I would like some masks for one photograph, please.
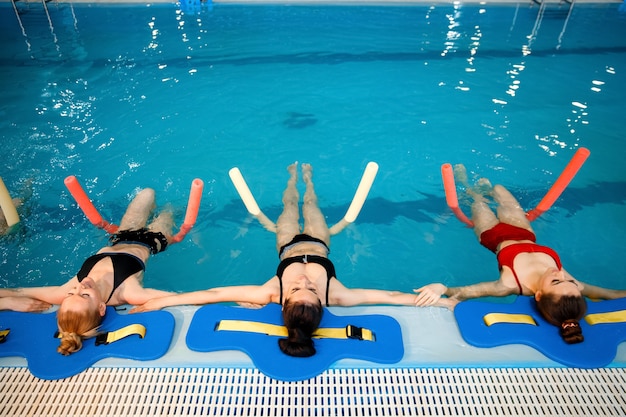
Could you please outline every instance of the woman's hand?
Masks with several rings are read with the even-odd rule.
[[[413,291],[418,294],[415,299],[415,305],[419,307],[431,306],[435,305],[448,307],[448,303],[442,303],[441,296],[446,293],[447,287],[440,283],[432,283],[434,284],[429,284],[418,289],[414,289]]]
[[[132,308],[129,312],[130,313],[138,313],[151,311],[158,310],[162,309],[164,306],[159,302],[159,298],[154,298],[156,299],[152,299],[141,305],[136,306]]]
[[[27,297],[2,297],[0,300],[0,310],[9,310],[21,312],[41,312],[46,310],[50,308],[52,304],[35,299]]]

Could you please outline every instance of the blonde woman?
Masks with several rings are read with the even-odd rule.
[[[161,212],[149,225],[148,221],[155,206],[155,191],[148,188],[140,191],[129,205],[122,219],[118,232],[110,236],[110,245],[101,249],[95,254],[86,259],[76,275],[63,285],[13,289],[0,289],[0,306],[3,300],[15,302],[17,298],[39,300],[41,306],[52,304],[59,305],[57,312],[57,322],[61,340],[58,352],[64,355],[68,355],[81,349],[83,340],[95,336],[106,312],[106,307],[128,304],[140,305],[151,299],[171,294],[157,289],[143,288],[142,283],[146,263],[151,254],[155,254],[165,250],[172,235],[173,220],[170,211]],[[8,308],[16,310],[13,306],[9,303]]]

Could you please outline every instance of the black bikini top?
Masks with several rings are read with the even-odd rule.
[[[97,263],[104,258],[109,257],[113,265],[114,281],[111,293],[105,303],[108,303],[116,289],[129,277],[138,272],[145,270],[145,264],[141,259],[132,254],[120,252],[106,252],[93,255],[86,259],[81,268],[77,274],[78,281],[80,282],[87,277],[95,265]]]
[[[301,264],[313,263],[321,265],[326,270],[327,276],[326,299],[326,306],[328,306],[329,300],[329,293],[330,281],[334,276],[336,279],[336,272],[333,263],[328,258],[316,255],[301,255],[299,256],[291,257],[284,259],[279,263],[276,274],[279,280],[280,286],[280,303],[282,306],[283,300],[283,293],[282,276],[286,268],[293,263],[303,263]]]

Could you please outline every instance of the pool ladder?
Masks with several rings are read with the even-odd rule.
[[[57,0],[39,0],[35,1],[21,0],[11,0],[14,12],[26,44],[28,52],[32,53],[34,49],[33,44],[35,39],[46,41],[46,35],[37,34],[32,36],[31,28],[35,31],[43,26],[48,26],[57,55],[61,56],[61,46],[53,22],[53,16],[50,11],[49,3],[52,3],[56,9],[60,11],[62,16],[69,10],[71,16],[67,16],[63,19],[67,21],[69,17],[73,23],[73,32],[72,36],[78,32],[77,20],[74,11],[73,4],[70,2],[60,5]],[[28,19],[23,18],[27,15]]]

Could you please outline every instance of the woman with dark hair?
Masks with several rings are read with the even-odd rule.
[[[560,329],[560,334],[566,343],[578,343],[584,341],[579,322],[586,313],[585,297],[600,299],[610,299],[626,297],[626,291],[607,289],[583,283],[577,280],[563,268],[558,254],[551,248],[536,244],[536,237],[526,214],[512,194],[501,185],[492,186],[487,179],[481,178],[473,190],[467,183],[465,168],[461,165],[457,165],[454,172],[466,186],[468,194],[472,197],[472,220],[474,224],[474,230],[481,244],[496,254],[500,272],[499,280],[458,287],[449,288],[440,283],[430,284],[416,290],[417,294],[416,306],[444,306],[452,309],[462,300],[486,296],[530,295],[534,296],[538,310],[546,320]],[[497,206],[497,216],[489,206],[488,196],[493,197]]]
[[[83,340],[96,335],[106,312],[106,307],[127,304],[141,304],[153,298],[168,295],[172,293],[154,289],[143,288],[142,281],[146,263],[150,255],[165,250],[172,235],[173,220],[170,211],[161,212],[151,223],[146,226],[155,206],[155,192],[150,188],[141,190],[131,202],[120,224],[119,231],[110,237],[110,245],[101,249],[94,255],[87,258],[76,275],[63,285],[42,287],[29,287],[14,289],[0,289],[0,308],[3,300],[7,300],[8,308],[18,310],[14,305],[8,304],[9,301],[22,300],[21,306],[29,299],[38,300],[45,305],[58,304],[57,321],[60,338],[59,354],[68,355],[81,349]],[[35,305],[30,311],[42,310]]]
[[[363,304],[382,304],[415,305],[415,294],[371,289],[348,289],[337,279],[333,263],[329,260],[330,232],[324,216],[319,208],[312,180],[312,167],[308,164],[302,164],[302,177],[306,187],[302,207],[304,226],[302,231],[299,222],[299,194],[296,187],[297,177],[297,163],[287,167],[290,175],[283,197],[284,208],[276,223],[276,241],[280,262],[275,276],[262,285],[254,285],[222,287],[168,296],[154,299],[141,306],[134,308],[132,312],[148,311],[176,305],[196,305],[223,302],[235,302],[246,305],[265,305],[271,303],[282,304],[283,322],[288,330],[288,338],[279,340],[279,346],[284,353],[292,356],[307,357],[315,354],[312,336],[321,321],[324,305],[351,306]]]

